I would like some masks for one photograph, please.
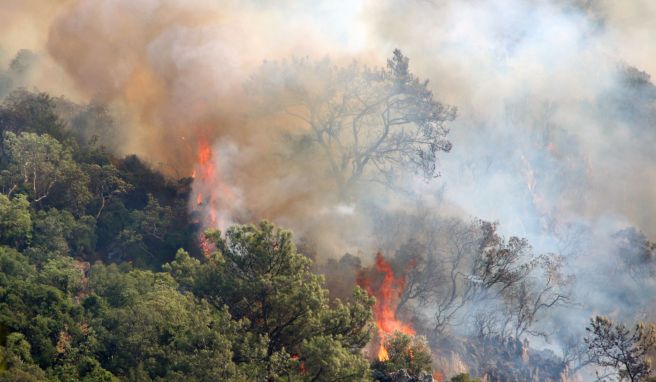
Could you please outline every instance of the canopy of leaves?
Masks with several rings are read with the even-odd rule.
[[[244,323],[244,338],[248,343],[247,350],[259,344],[263,353],[239,350],[235,356],[254,365],[253,378],[260,380],[284,379],[325,381],[340,379],[358,381],[368,377],[368,364],[359,352],[370,339],[372,299],[362,290],[356,289],[350,302],[335,301],[331,304],[322,277],[311,272],[311,260],[297,252],[290,232],[282,230],[267,222],[256,225],[233,226],[221,237],[216,231],[208,234],[218,249],[208,263],[203,264],[182,252],[167,268],[186,290],[218,307],[227,306],[231,315]]]

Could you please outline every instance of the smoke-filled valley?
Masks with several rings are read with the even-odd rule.
[[[291,1],[67,0],[49,2],[8,0],[0,7],[0,379],[10,381],[218,380],[243,381],[648,381],[656,379],[652,361],[656,351],[656,126],[656,52],[654,46],[656,7],[648,1],[572,0]]]

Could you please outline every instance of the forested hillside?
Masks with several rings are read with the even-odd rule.
[[[656,346],[656,332],[652,325],[637,324],[633,330],[602,316],[590,321],[587,338],[574,338],[561,355],[529,348],[528,338],[548,338],[555,332],[540,323],[552,310],[570,302],[569,288],[574,280],[565,273],[563,256],[535,254],[527,239],[500,236],[495,223],[446,219],[426,213],[374,211],[377,232],[390,234],[379,242],[388,255],[378,254],[372,267],[350,254],[315,264],[318,246],[266,221],[203,231],[209,218],[196,209],[189,210],[194,177],[176,178],[159,172],[135,155],[118,157],[101,143],[112,141],[110,126],[115,123],[107,110],[98,104],[79,105],[66,100],[20,89],[7,95],[0,110],[0,381],[383,381],[443,381],[445,373],[455,381],[471,380],[465,370],[492,380],[568,381],[571,374],[593,364],[631,381],[646,381],[653,373],[649,359]],[[628,229],[616,235],[629,270],[648,260],[655,246],[639,233]],[[407,76],[407,59],[397,50],[394,63],[406,63],[401,73]],[[466,321],[469,333],[457,333]],[[430,93],[420,93],[433,106]],[[197,207],[205,207],[200,193]]]
[[[0,0],[0,382],[42,381],[459,382],[656,382],[656,83],[656,7],[653,0],[348,0],[265,1],[261,0]]]
[[[360,351],[370,339],[372,299],[356,288],[350,301],[330,301],[322,278],[311,271],[311,260],[296,252],[291,234],[268,223],[233,227],[222,237],[218,232],[207,235],[215,250],[206,258],[201,256],[195,236],[199,229],[188,219],[187,206],[190,179],[172,180],[155,171],[136,157],[117,158],[106,151],[95,138],[85,142],[83,131],[73,129],[54,112],[59,101],[46,95],[19,91],[11,95],[0,110],[1,141],[0,246],[0,311],[2,354],[2,380],[31,381],[192,380],[196,381],[291,380],[367,380],[369,365]],[[76,118],[102,111],[81,108]]]

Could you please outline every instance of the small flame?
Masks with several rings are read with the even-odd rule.
[[[299,370],[301,374],[303,374],[307,371],[305,369],[304,362],[302,361],[300,361],[300,356],[301,355],[295,354],[290,357],[295,361],[299,361]]]
[[[383,362],[389,360],[389,354],[381,340],[381,344],[380,344],[377,356],[379,360],[379,361]]]
[[[533,206],[539,215],[543,230],[547,232],[553,232],[554,219],[548,208],[546,201],[538,191],[535,184],[537,184],[534,171],[528,159],[521,153],[520,157],[525,167],[527,188],[531,197]]]
[[[379,342],[377,356],[380,361],[385,361],[389,359],[389,353],[385,346],[385,341],[388,337],[396,332],[399,332],[410,335],[414,335],[415,331],[410,324],[404,323],[396,317],[396,309],[398,305],[400,297],[405,287],[405,278],[402,276],[396,277],[391,266],[379,252],[375,260],[375,269],[377,285],[373,286],[371,280],[364,275],[361,275],[358,280],[359,285],[365,289],[371,295],[375,296],[376,300],[374,310],[375,319],[378,331]]]

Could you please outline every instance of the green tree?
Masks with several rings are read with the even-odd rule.
[[[120,255],[120,259],[136,261],[139,266],[158,265],[171,259],[175,250],[169,245],[176,237],[174,226],[173,211],[170,206],[162,206],[152,194],[148,194],[148,202],[144,208],[130,211],[120,230],[111,244],[116,252]],[[168,259],[164,256],[170,253]]]
[[[148,202],[144,209],[140,210],[136,210],[131,213],[137,230],[140,234],[146,237],[163,242],[166,240],[166,236],[172,224],[172,209],[168,206],[161,206],[157,199],[152,194],[148,194]]]
[[[94,252],[96,243],[95,227],[96,223],[95,219],[91,216],[86,215],[77,220],[69,211],[61,211],[51,207],[50,209],[38,211],[33,218],[33,229],[31,245],[24,253],[37,262],[41,262],[58,255],[62,256],[66,255],[83,256],[88,255]]]
[[[31,237],[32,229],[32,222],[30,212],[29,203],[25,195],[19,194],[10,199],[10,198],[3,194],[0,194],[0,243],[10,245],[17,247],[21,247],[28,242]]]
[[[55,111],[55,101],[52,97],[45,93],[34,93],[24,90],[16,90],[6,99],[0,110],[0,133],[11,132],[17,133],[21,132],[28,132],[38,134],[47,134],[58,140],[63,141],[69,136],[65,129],[64,123]]]
[[[82,270],[76,267],[75,262],[72,258],[63,256],[57,256],[44,264],[38,275],[39,282],[56,287],[58,289],[67,293],[74,293],[79,291],[82,287],[82,281],[83,275]]]
[[[236,349],[236,360],[253,365],[251,377],[258,380],[276,381],[281,379],[322,381],[342,379],[356,381],[368,379],[368,362],[361,356],[361,349],[370,339],[372,299],[361,290],[357,289],[351,302],[346,303],[336,300],[331,307],[322,277],[311,272],[311,260],[297,252],[292,240],[291,232],[279,229],[266,221],[256,225],[232,226],[223,237],[217,232],[211,233],[207,237],[215,243],[217,250],[209,261],[204,265],[180,251],[175,261],[165,267],[185,289],[190,290],[200,298],[206,299],[219,309],[226,305],[234,319],[245,321],[242,338],[251,345],[245,349]]]
[[[88,178],[73,159],[71,150],[52,137],[46,134],[40,135],[24,132],[17,135],[12,132],[6,132],[4,139],[5,148],[8,159],[7,169],[3,171],[0,177],[3,188],[9,196],[18,191],[26,193],[32,201],[38,203],[52,195],[56,189],[57,198],[73,212],[78,213],[82,211],[84,206],[90,199],[90,194],[87,187]]]
[[[226,309],[217,310],[205,301],[195,299],[192,295],[179,293],[177,284],[169,274],[146,271],[121,269],[115,266],[93,266],[90,284],[93,294],[82,303],[92,315],[92,326],[99,334],[101,341],[104,345],[99,354],[105,368],[120,376],[141,375],[148,379],[184,380],[191,381],[224,380],[239,380],[240,372],[232,361],[232,341],[240,324],[232,320]]]
[[[60,342],[64,340],[76,342],[82,335],[79,326],[79,319],[83,309],[75,303],[67,289],[76,282],[68,282],[66,278],[61,276],[79,272],[72,263],[66,261],[50,264],[48,272],[42,275],[30,264],[25,256],[14,250],[0,247],[0,313],[0,322],[4,324],[9,332],[21,333],[31,346],[31,353],[34,360],[41,368],[45,369],[57,364],[61,351]]]
[[[98,205],[95,217],[97,219],[104,209],[107,203],[111,201],[115,197],[124,194],[132,189],[131,185],[122,179],[118,170],[114,165],[110,164],[101,165],[95,164],[89,164],[84,166],[84,171],[89,175],[90,181],[90,189]]]
[[[33,361],[30,351],[30,345],[21,333],[10,333],[7,337],[5,346],[0,346],[0,356],[3,366],[0,370],[0,382],[31,382],[46,381],[46,375]]]

